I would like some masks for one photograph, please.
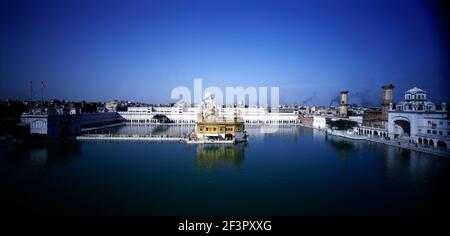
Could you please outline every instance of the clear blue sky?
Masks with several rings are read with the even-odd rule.
[[[42,79],[47,85],[45,97],[70,100],[104,101],[114,99],[125,99],[155,103],[160,102],[171,102],[170,91],[177,86],[193,87],[193,78],[203,78],[205,86],[280,86],[281,103],[290,103],[326,104],[342,90],[350,90],[350,103],[379,103],[383,84],[392,83],[396,86],[395,97],[397,101],[406,89],[416,86],[426,89],[434,102],[449,101],[448,37],[446,27],[435,8],[426,1],[405,0],[401,1],[350,1],[344,0],[316,1],[246,1],[220,0],[198,1],[189,0],[133,1],[15,1],[0,2],[0,64],[0,98],[28,99],[30,79],[34,81],[36,98],[38,93],[38,84]]]

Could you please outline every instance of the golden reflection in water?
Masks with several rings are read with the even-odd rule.
[[[227,145],[219,144],[214,145],[208,144],[203,145],[197,145],[196,154],[196,165],[198,169],[212,170],[218,167],[223,166],[231,166],[237,168],[239,168],[244,158],[244,151],[246,144]]]
[[[357,150],[357,144],[361,141],[347,140],[344,138],[340,137],[336,137],[329,135],[325,135],[325,139],[328,144],[337,151],[340,159],[343,160],[347,160],[350,155],[350,152],[353,152]]]

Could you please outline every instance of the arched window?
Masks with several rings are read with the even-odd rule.
[[[446,142],[445,142],[441,140],[440,139],[437,143],[437,146],[443,148],[447,148],[447,146]]]

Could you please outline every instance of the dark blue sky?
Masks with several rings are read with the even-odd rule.
[[[47,83],[46,98],[94,101],[98,100],[127,99],[148,102],[170,102],[170,91],[177,86],[193,87],[193,78],[203,78],[204,86],[280,86],[281,103],[300,103],[305,100],[310,104],[326,104],[342,90],[350,90],[350,103],[366,102],[378,104],[381,96],[380,86],[391,82],[396,86],[395,95],[397,101],[407,88],[418,86],[428,91],[431,99],[436,102],[448,101],[448,52],[446,28],[436,10],[428,1],[355,1],[340,0],[320,1],[217,1],[170,0],[154,1],[1,1],[0,60],[0,98],[28,99],[28,80],[34,80],[36,98],[38,98],[38,84],[42,79]]]

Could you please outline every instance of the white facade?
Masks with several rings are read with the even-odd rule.
[[[152,111],[152,107],[128,107],[128,110],[127,111],[131,113],[151,113]]]
[[[21,123],[29,125],[30,129],[30,134],[34,134],[45,135],[50,139],[59,138],[65,136],[74,136],[80,134],[81,130],[81,120],[79,114],[74,115],[47,113],[38,114],[26,113],[21,115]]]
[[[425,91],[416,87],[413,88],[405,92],[405,97],[404,95],[405,100],[399,103],[395,106],[395,110],[400,111],[406,111],[410,112],[414,111],[423,112],[429,111],[433,112],[436,111],[436,107],[434,103],[431,102],[426,100],[427,99],[427,95]]]
[[[117,112],[96,112],[94,113],[82,113],[81,116],[81,123],[82,129],[89,129],[103,127],[109,125],[121,123],[123,120]]]
[[[388,116],[388,129],[389,137],[396,139],[408,139],[410,142],[430,146],[448,148],[450,143],[449,134],[449,122],[447,113],[446,104],[442,102],[441,109],[437,110],[435,104],[426,100],[427,96],[426,92],[418,88],[414,87],[405,93],[405,101],[400,102],[395,107],[391,104]]]
[[[327,127],[326,121],[326,117],[322,116],[313,116],[313,128],[324,129],[328,128]]]
[[[199,107],[189,107],[179,105],[181,106],[165,107],[129,107],[127,112],[118,112],[124,119],[131,122],[152,123],[156,122],[153,117],[156,115],[164,115],[169,119],[177,123],[196,123]],[[270,112],[265,108],[261,107],[252,107],[248,108],[242,107],[234,108],[236,107],[218,107],[217,109],[220,116],[227,118],[233,118],[236,112],[238,113],[246,123],[263,124],[294,124],[299,123],[299,116],[297,112],[288,113]]]
[[[34,116],[28,115],[22,115],[21,119],[21,123],[30,125],[30,133],[33,134],[40,134],[47,135],[49,129],[52,129],[52,127],[49,127],[48,122],[48,116],[46,115],[32,115]],[[53,125],[56,125],[56,122],[53,122]]]

